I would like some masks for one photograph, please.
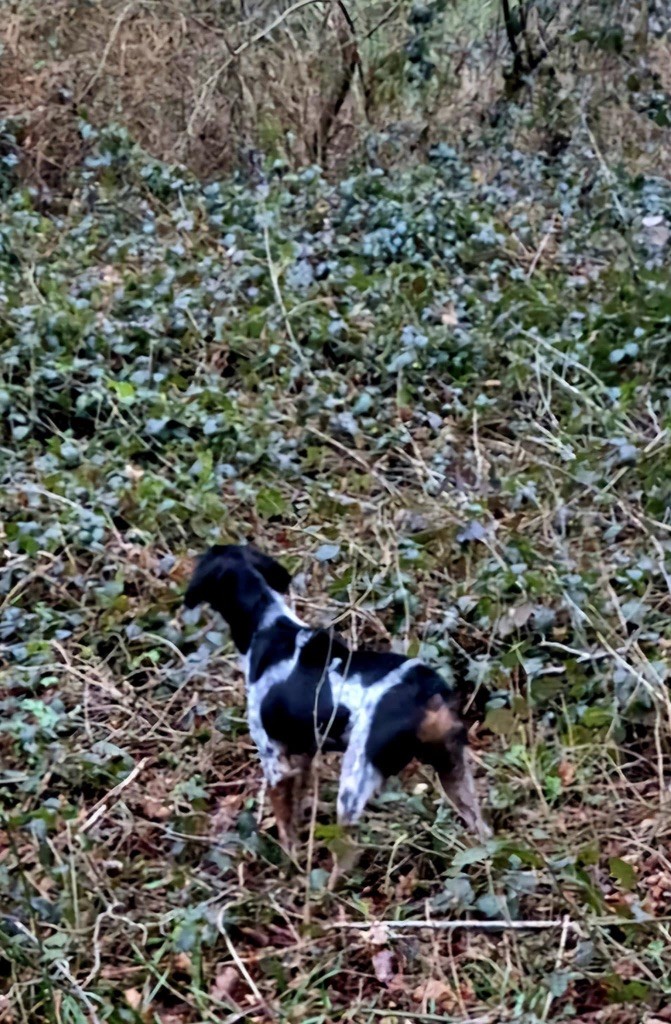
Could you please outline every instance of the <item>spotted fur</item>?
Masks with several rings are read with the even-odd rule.
[[[239,651],[246,682],[249,729],[258,752],[277,815],[291,804],[290,786],[297,769],[292,761],[313,757],[318,750],[343,752],[337,808],[339,822],[349,825],[359,820],[369,800],[387,779],[415,758],[435,767],[444,790],[466,823],[482,837],[490,833],[481,816],[466,751],[467,735],[457,711],[455,691],[441,676],[417,659],[362,649],[351,651],[332,630],[313,629],[296,616],[283,597],[291,578],[284,568],[251,546],[230,545],[213,547],[201,558],[184,600],[189,607],[207,601],[227,620]],[[290,822],[277,820],[283,835],[290,835]]]

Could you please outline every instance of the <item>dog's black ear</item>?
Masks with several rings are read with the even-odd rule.
[[[231,559],[226,546],[214,546],[207,550],[198,561],[184,598],[184,602],[187,608],[193,608],[202,603],[212,604],[219,593],[225,576],[232,568]]]
[[[291,580],[291,575],[280,563],[260,551],[252,545],[247,545],[243,550],[251,565],[265,580],[270,587],[277,592],[282,594],[288,591]]]

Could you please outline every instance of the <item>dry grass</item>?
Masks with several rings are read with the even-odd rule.
[[[87,152],[77,121],[120,122],[151,153],[208,177],[222,175],[256,147],[297,165],[311,155],[320,118],[339,80],[341,24],[333,5],[260,3],[241,20],[231,4],[56,0],[46,9],[15,2],[0,30],[6,50],[0,72],[1,113],[20,119],[26,175],[56,190],[54,209],[30,219],[17,199],[7,283],[13,304],[0,318],[3,344],[12,349],[20,317],[33,317],[31,339],[61,329],[57,382],[51,392],[28,345],[9,377],[15,404],[34,417],[35,435],[1,450],[8,464],[7,571],[14,584],[0,596],[0,610],[30,619],[25,652],[2,665],[10,706],[0,734],[6,814],[0,834],[0,884],[12,895],[1,967],[0,1024],[135,1024],[405,1022],[640,1024],[669,1020],[671,724],[668,687],[657,674],[669,651],[668,521],[646,499],[668,475],[663,316],[656,325],[614,251],[580,235],[578,203],[566,218],[550,189],[493,210],[464,189],[457,199],[498,237],[492,259],[455,243],[447,261],[361,264],[361,224],[349,225],[338,256],[360,272],[292,294],[289,276],[308,221],[320,260],[337,189],[295,214],[279,198],[270,229],[249,218],[250,192],[226,206],[242,259],[222,250],[220,226],[203,196],[156,185],[119,159],[107,192],[69,203],[69,176]],[[413,767],[371,809],[360,830],[361,860],[335,895],[323,886],[343,838],[332,825],[337,764],[320,763],[296,864],[280,851],[245,723],[242,678],[215,617],[185,623],[180,602],[191,564],[185,552],[218,529],[230,541],[247,534],[309,578],[297,606],[309,622],[337,620],[354,643],[428,650],[432,662],[458,655],[473,672],[473,748],[496,837],[486,849],[474,848],[423,772]],[[408,24],[395,7],[353,4],[363,65],[333,127],[327,161],[333,173],[384,127],[367,156],[382,168],[417,163],[433,141],[473,135],[497,116],[508,126],[504,146],[470,150],[466,173],[479,182],[518,173],[509,153],[584,149],[561,173],[589,181],[598,213],[621,203],[616,165],[657,173],[668,161],[668,132],[623,99],[623,68],[639,60],[668,86],[668,44],[656,39],[630,59],[581,46],[555,50],[513,110],[501,110],[501,35],[485,16],[478,51],[468,46],[474,20],[456,23],[448,68],[425,92],[401,88],[398,63]],[[444,344],[469,329],[476,370],[449,368],[387,372],[390,341],[440,293]],[[648,333],[621,375],[638,390],[612,404],[613,365],[596,330],[581,352],[561,313],[565,302],[587,305],[565,280],[583,271],[618,345],[629,319]],[[130,350],[104,362],[104,409],[79,404],[89,388],[83,341],[105,319]],[[334,425],[364,391],[373,397],[368,425],[353,438]],[[155,411],[182,418],[169,440],[143,431]],[[216,460],[237,460],[238,476],[210,486],[214,445]],[[480,930],[473,920],[504,922],[507,914],[548,927]],[[504,693],[506,716],[482,725],[485,698]],[[613,435],[636,447],[636,462],[613,462]],[[532,603],[556,613],[545,633],[529,624]],[[494,322],[486,318],[501,282],[513,297]],[[347,332],[334,337],[317,313],[342,311]],[[105,521],[102,542],[91,544],[88,514],[94,505]],[[456,538],[472,520],[492,528],[472,545]],[[323,542],[341,545],[337,563],[320,564],[313,553]],[[397,207],[360,207],[380,223],[406,216]],[[275,427],[300,474],[275,460]],[[436,175],[432,184],[453,214],[451,180]],[[166,376],[142,392],[147,355]],[[645,620],[631,623],[623,607],[633,596],[644,605]],[[158,312],[148,343],[138,328],[149,307]],[[222,407],[214,441],[202,426]],[[648,702],[639,720],[631,709],[642,692]],[[571,589],[577,577],[585,600],[577,608]],[[459,622],[448,638],[446,608]],[[392,7],[395,16],[363,40]]]
[[[256,26],[241,24],[232,11],[227,20],[219,5],[204,6],[186,2],[145,3],[140,0],[117,0],[88,4],[57,0],[46,13],[38,4],[21,3],[3,25],[2,36],[6,50],[2,73],[3,115],[26,121],[25,148],[38,175],[45,179],[65,173],[81,159],[82,146],[77,127],[80,112],[99,125],[115,121],[124,125],[147,150],[169,162],[184,162],[203,178],[223,173],[239,163],[249,146],[275,140],[263,137],[294,130],[298,135],[296,157],[305,156],[305,121],[315,118],[314,104],[323,71],[310,75],[310,57],[328,27],[315,18],[302,20],[300,35],[283,26],[279,39],[264,38],[257,43],[251,60],[245,51],[235,55]]]
[[[54,646],[58,691],[79,726],[67,742],[67,754],[24,800],[26,810],[68,791],[73,794],[67,826],[49,837],[47,869],[43,842],[20,828],[7,832],[1,858],[20,872],[28,893],[72,907],[72,921],[39,927],[43,936],[68,934],[68,957],[57,986],[97,1024],[95,993],[107,1004],[132,1007],[136,1021],[169,1024],[203,1021],[339,1021],[456,1019],[481,1024],[515,1020],[515,998],[535,1008],[535,1021],[574,1019],[584,1024],[638,1024],[668,1019],[629,1005],[607,1005],[619,985],[662,980],[648,949],[671,940],[667,918],[671,873],[669,856],[668,716],[659,705],[661,749],[651,741],[619,753],[614,744],[572,739],[570,723],[563,731],[559,768],[562,802],[550,798],[546,780],[551,735],[536,715],[521,714],[514,736],[474,735],[474,745],[497,834],[486,850],[475,849],[441,802],[429,776],[410,768],[377,808],[371,808],[360,830],[361,862],[335,895],[322,887],[340,841],[332,826],[337,767],[333,762],[317,765],[312,824],[306,823],[296,863],[286,860],[279,847],[246,730],[242,679],[230,648],[189,667],[181,650],[160,636],[146,633],[135,640],[146,654],[130,658],[136,668],[121,675],[113,668],[120,649],[102,658],[71,643]],[[423,457],[409,456],[400,467],[378,458],[366,498],[367,516],[354,513],[339,525],[345,563],[392,569],[405,530],[436,531],[431,553],[443,571],[414,579],[421,616],[412,623],[414,636],[439,615],[441,586],[475,589],[478,567],[467,559],[457,565],[445,533],[463,505],[457,494],[425,495],[433,480]],[[388,645],[384,614],[366,610],[355,574],[351,599],[325,607],[325,569],[305,556],[305,526],[270,528],[256,521],[256,540],[311,576],[307,595],[297,597],[297,610],[309,620],[340,618],[352,641]],[[126,591],[135,594],[131,617],[183,588],[191,563],[181,557],[162,583],[157,568],[168,548],[131,544],[118,534],[105,548],[106,566],[123,568]],[[536,932],[514,927],[488,932],[453,921],[455,932],[431,931],[430,923],[458,915],[448,886],[466,863],[469,883],[488,904],[487,916],[505,920],[515,888],[517,921],[550,922]],[[538,464],[532,446],[512,446],[490,429],[455,445],[465,464],[478,467],[482,489],[490,464],[522,470]],[[551,560],[556,509],[548,507],[499,519],[499,537],[515,530]],[[28,1023],[43,1007],[33,1002],[40,973],[13,967],[6,1024]],[[100,744],[119,744],[131,768],[114,787],[104,786],[87,765]],[[334,447],[323,464],[322,472],[353,487],[371,455]],[[619,548],[594,547],[588,536],[572,547],[573,558],[591,557],[606,581],[616,569]],[[649,664],[622,626],[621,636],[609,631],[606,658],[624,649],[629,665]],[[473,657],[507,641],[468,627],[456,636]],[[221,499],[231,522],[247,522],[251,508],[230,489]],[[612,857],[632,865],[636,894],[607,869]],[[317,517],[309,524],[312,543],[333,538],[332,528]],[[427,922],[427,928],[396,930],[374,922],[396,919]],[[219,622],[206,614],[189,647]],[[562,658],[564,628],[557,626],[555,647]],[[506,810],[496,810],[497,793],[508,793]],[[548,979],[567,978],[555,993]],[[524,694],[522,673],[512,683]],[[642,925],[641,910],[656,918]]]
[[[363,6],[352,4],[353,36],[362,62],[349,87],[342,85],[351,56],[342,9],[334,2],[259,3],[241,13],[235,4],[194,4],[192,0],[96,0],[92,3],[56,0],[46,9],[30,0],[15,0],[0,30],[4,52],[0,70],[0,114],[23,124],[22,147],[27,175],[51,185],[65,180],[87,149],[78,129],[81,116],[98,126],[119,122],[149,152],[163,160],[185,164],[203,179],[215,177],[238,167],[249,169],[253,151],[270,152],[296,166],[319,152],[319,127],[342,88],[346,100],[329,126],[328,145],[321,154],[334,171],[346,165],[369,132],[383,132],[374,153],[383,165],[398,163],[435,140],[478,133],[483,122],[499,114],[507,49],[493,2],[480,9],[466,3],[456,6],[445,26],[450,38],[437,42],[438,71],[429,85],[418,92],[407,87],[404,48],[410,32],[402,6],[378,2]],[[629,113],[622,121],[623,79],[628,69],[622,60],[581,45],[558,47],[532,80],[541,118],[547,119],[547,134],[518,125],[514,144],[528,148],[546,146],[559,121],[570,134],[585,116],[602,124],[602,144],[609,159],[649,165],[666,146],[665,132],[642,114]],[[664,41],[651,39],[644,62],[646,75],[657,74],[664,86],[670,54]],[[550,34],[567,35],[576,15],[574,4],[561,4]],[[530,24],[529,36],[537,48],[545,37]],[[555,78],[547,82],[546,68],[552,67]]]

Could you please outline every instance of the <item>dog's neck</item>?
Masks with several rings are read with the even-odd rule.
[[[271,588],[259,574],[250,570],[238,583],[237,593],[234,603],[224,598],[213,601],[213,606],[225,620],[229,626],[234,644],[242,656],[247,655],[255,634],[270,627],[281,618],[287,619],[301,629],[306,625],[299,619],[281,594]]]

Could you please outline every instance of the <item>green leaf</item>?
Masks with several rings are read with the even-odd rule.
[[[483,726],[498,735],[503,736],[509,736],[516,728],[516,719],[512,711],[507,708],[490,708],[487,712]]]
[[[453,868],[461,868],[468,865],[480,862],[488,858],[489,854],[488,848],[483,846],[478,846],[457,852],[452,861]]]
[[[115,392],[120,400],[126,403],[129,403],[133,401],[136,393],[133,384],[127,381],[110,381],[109,384],[110,388]]]
[[[275,488],[269,487],[264,487],[257,492],[255,502],[258,514],[264,518],[268,518],[287,515],[288,510],[288,506],[281,492]]]
[[[606,708],[599,706],[593,706],[586,709],[582,717],[583,724],[589,728],[600,728],[611,725],[613,718],[613,712]]]
[[[611,857],[609,860],[609,869],[610,873],[620,884],[624,888],[629,891],[633,891],[637,885],[637,875],[633,866],[629,863],[618,857]]]
[[[309,881],[310,889],[314,891],[323,891],[327,886],[330,876],[329,872],[321,868],[315,868],[310,872]]]

